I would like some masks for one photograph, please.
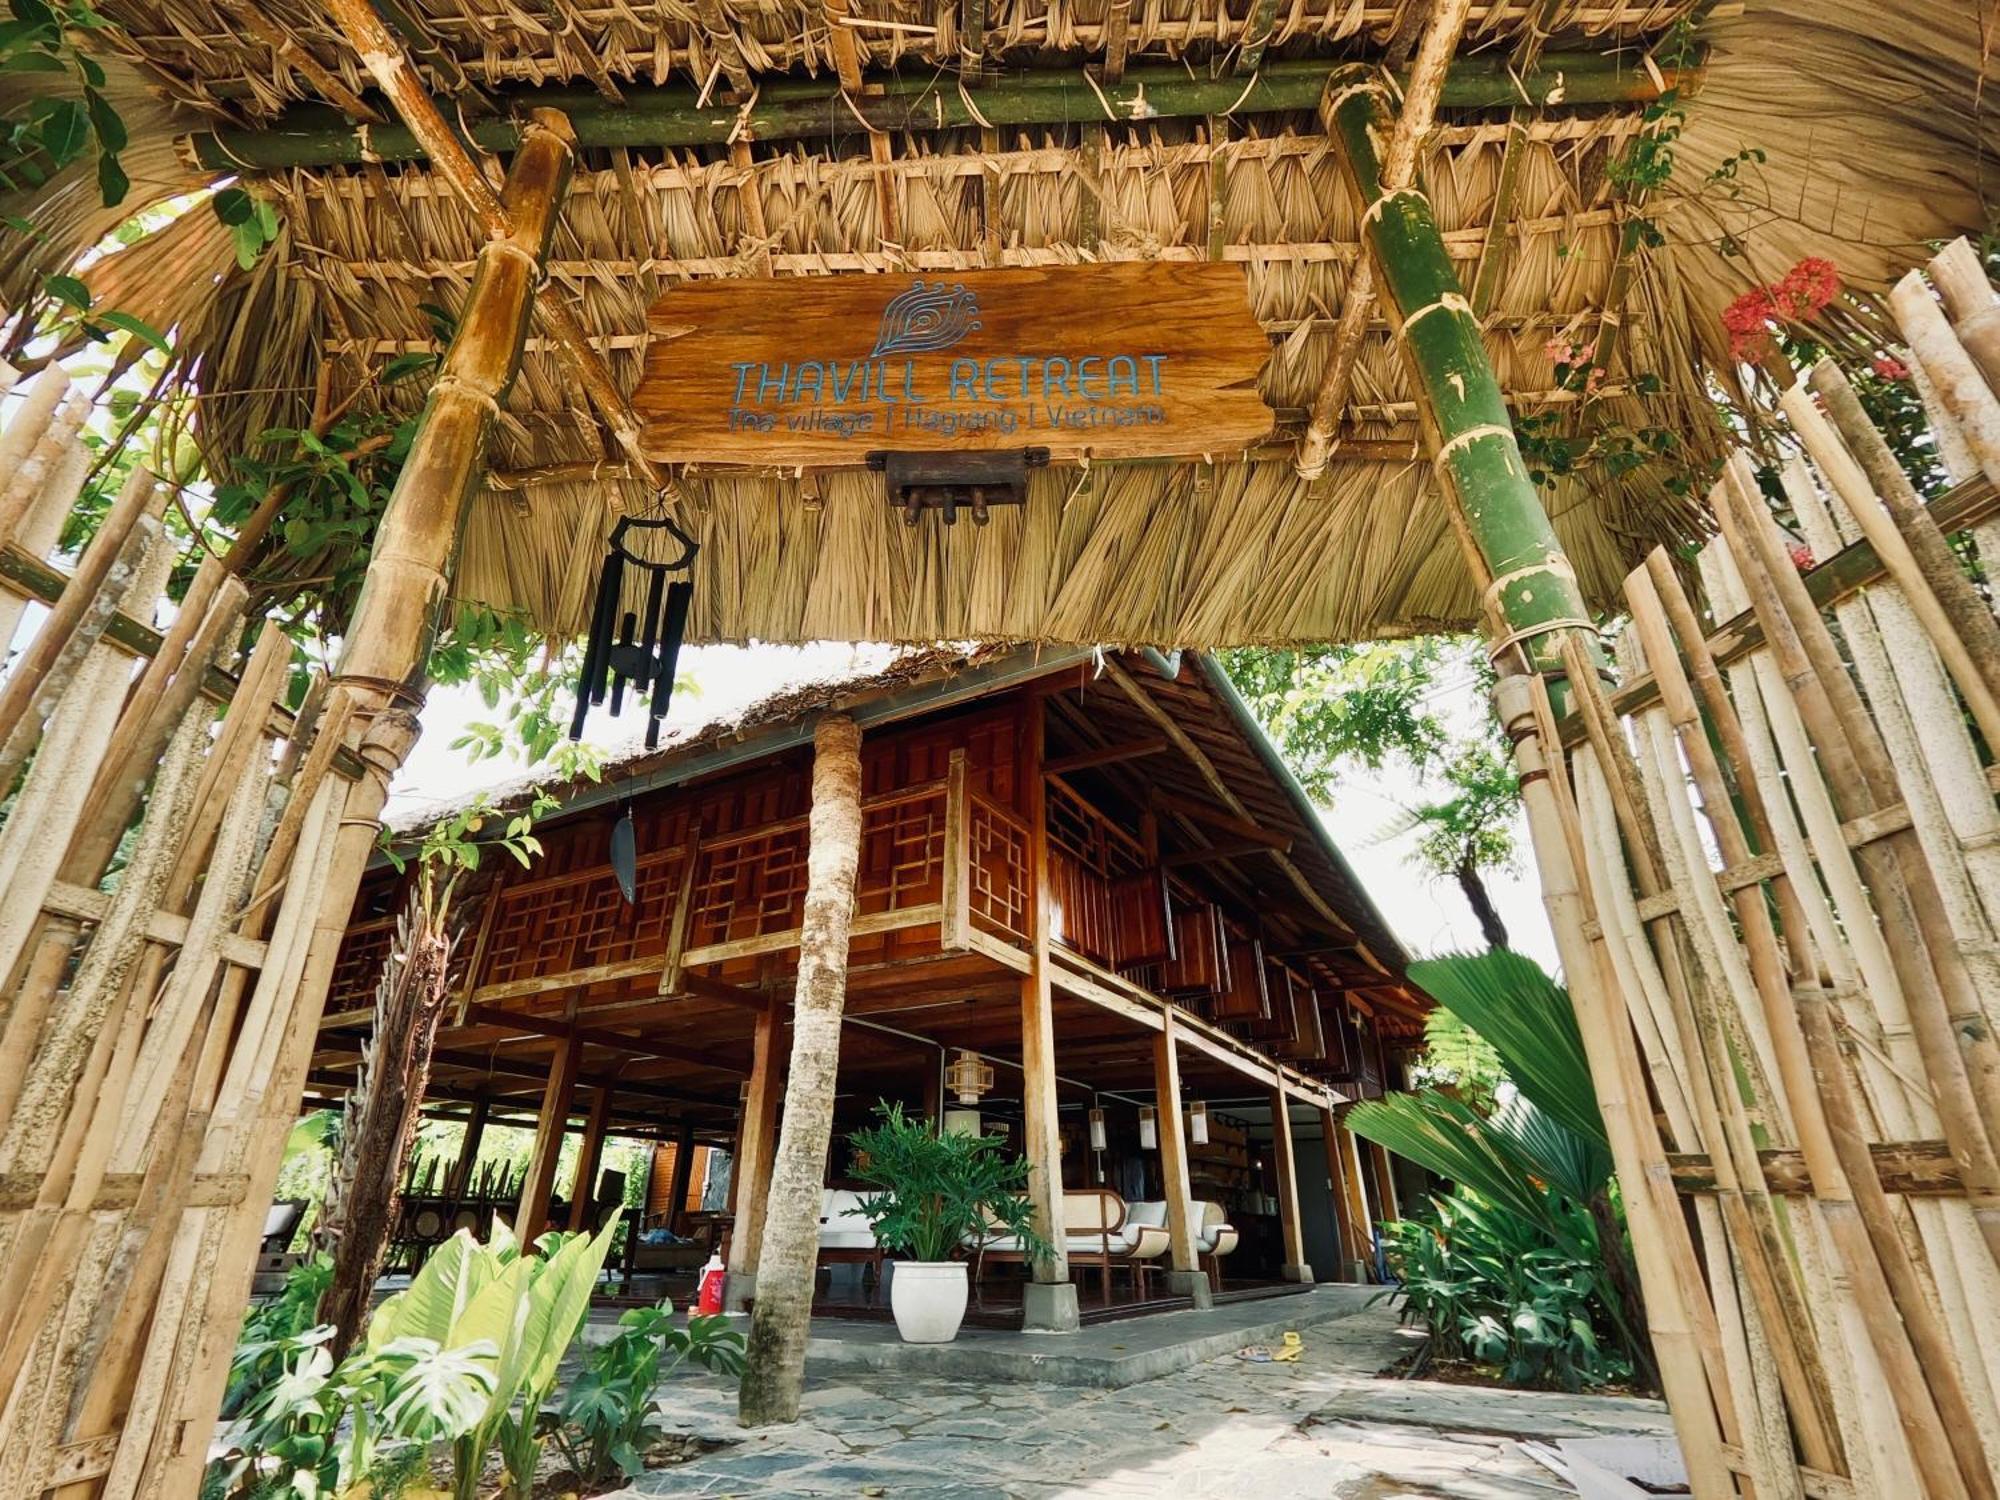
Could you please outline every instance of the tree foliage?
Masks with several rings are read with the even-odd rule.
[[[1432,636],[1409,641],[1291,649],[1249,648],[1222,653],[1225,670],[1314,800],[1332,803],[1342,771],[1400,765],[1436,793],[1410,806],[1383,833],[1384,838],[1419,833],[1412,858],[1422,869],[1457,882],[1491,947],[1506,947],[1509,936],[1483,880],[1483,872],[1510,865],[1515,856],[1519,794],[1509,756],[1490,711],[1479,712],[1469,732],[1444,710],[1450,693],[1482,698],[1490,695],[1491,667],[1468,639]]]

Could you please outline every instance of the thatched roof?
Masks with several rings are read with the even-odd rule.
[[[1413,392],[1384,325],[1363,348],[1332,469],[1311,484],[1294,476],[1290,441],[1317,385],[1358,254],[1354,210],[1300,81],[1336,64],[1405,55],[1428,5],[1146,2],[1116,15],[1104,1],[993,0],[921,7],[910,0],[679,0],[543,7],[403,0],[382,9],[410,43],[429,86],[482,140],[505,135],[504,114],[543,99],[681,144],[586,148],[558,237],[554,276],[624,386],[639,378],[649,302],[683,278],[823,275],[1157,257],[1237,261],[1273,350],[1262,384],[1279,426],[1271,445],[1208,463],[1060,465],[1037,474],[1028,505],[979,528],[904,527],[867,473],[686,473],[680,517],[704,542],[691,623],[693,640],[994,639],[1203,645],[1357,638],[1474,622],[1478,606],[1418,447]],[[1556,484],[1549,505],[1587,593],[1604,601],[1643,549],[1700,529],[1697,504],[1665,481],[1718,451],[1712,395],[1736,384],[1717,315],[1731,299],[1811,253],[1834,261],[1852,286],[1879,287],[1930,239],[1985,227],[1980,195],[1994,131],[1980,97],[1983,45],[1975,9],[1923,0],[1884,12],[1846,0],[1736,5],[1536,0],[1475,5],[1461,69],[1488,80],[1488,102],[1444,107],[1422,169],[1466,283],[1487,268],[1489,348],[1519,414],[1678,433],[1679,451],[1620,475],[1602,462]],[[256,174],[279,202],[287,233],[247,276],[203,213],[110,261],[96,274],[142,316],[176,324],[204,392],[197,435],[212,454],[240,453],[266,426],[298,427],[324,365],[338,397],[395,353],[433,345],[425,304],[456,305],[480,238],[468,213],[419,161],[303,165]],[[157,92],[132,152],[142,193],[216,178],[216,170],[166,165],[176,132],[216,129],[208,154],[303,140],[396,156],[392,126],[356,131],[350,117],[382,106],[320,6],[300,0],[103,0],[111,47]],[[536,336],[493,447],[494,481],[472,515],[458,589],[558,632],[579,631],[611,514],[649,501],[550,349]],[[869,75],[921,96],[917,121],[993,117],[1016,68],[1062,83],[1074,122],[872,131],[831,81],[834,37],[853,42]],[[1705,52],[1670,183],[1639,208],[1611,168],[1639,132],[1676,123],[1645,111],[1659,57],[1685,53],[1688,17]],[[0,255],[0,298],[11,298],[106,224],[71,182],[49,238]],[[1222,79],[1228,97],[1179,117],[1083,76],[1114,52],[1128,79]],[[1585,403],[1557,389],[1551,340],[1587,346],[1611,336],[1621,352],[1607,380]],[[1510,201],[1498,202],[1510,120],[1526,130]],[[1627,219],[1643,210],[1663,241],[1621,256]],[[1509,67],[1545,102],[1507,107]],[[982,55],[992,81],[959,83],[965,51]],[[1266,26],[1270,42],[1254,72],[1231,72]],[[1766,154],[1721,182],[1710,176],[1749,147]],[[363,399],[414,404],[414,380]]]

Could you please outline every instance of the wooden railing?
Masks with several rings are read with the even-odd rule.
[[[609,865],[509,881],[493,895],[466,959],[470,1001],[489,1002],[662,973],[664,990],[674,989],[680,970],[796,948],[802,923],[809,822],[802,815],[701,838],[639,858],[634,899],[627,905]],[[975,951],[1025,971],[1033,922],[1028,870],[1029,828],[1018,813],[967,785],[963,752],[956,752],[945,777],[865,798],[854,937],[936,926],[945,951]],[[327,1019],[334,1025],[364,1022],[395,924],[386,918],[355,922],[344,943]]]

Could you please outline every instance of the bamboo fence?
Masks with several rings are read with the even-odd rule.
[[[1824,362],[1783,397],[1792,454],[1778,481],[1798,536],[1782,530],[1747,454],[1731,455],[1709,499],[1720,531],[1685,570],[1658,551],[1624,581],[1628,622],[1615,649],[1626,685],[1610,693],[1569,643],[1578,710],[1558,723],[1537,677],[1503,675],[1496,697],[1516,753],[1545,894],[1620,1171],[1662,1374],[1697,1495],[1994,1497],[2000,1465],[2000,994],[2000,823],[1991,758],[2000,747],[2000,624],[1954,547],[1996,560],[1992,483],[2000,477],[2000,304],[1963,240],[1897,286],[1889,301],[1952,478],[1954,543],[1909,482],[1839,369]]]
[[[292,648],[276,625],[246,631],[246,588],[211,558],[196,574],[165,630],[152,628],[177,547],[161,522],[167,491],[143,470],[134,474],[73,568],[50,560],[93,457],[78,435],[87,402],[52,365],[28,383],[0,440],[0,636],[14,641],[31,603],[48,608],[0,681],[0,780],[15,793],[0,836],[0,1263],[0,1496],[194,1494],[286,1135],[294,1117],[318,1003],[307,955],[344,924],[349,891],[329,889],[329,849],[371,778],[349,779],[335,713],[292,715],[282,707]]]

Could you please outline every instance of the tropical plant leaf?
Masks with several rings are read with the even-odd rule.
[[[1484,1038],[1498,1051],[1508,1075],[1523,1096],[1570,1130],[1603,1144],[1606,1138],[1585,1053],[1569,995],[1532,960],[1508,950],[1448,955],[1411,963],[1408,976]]]

